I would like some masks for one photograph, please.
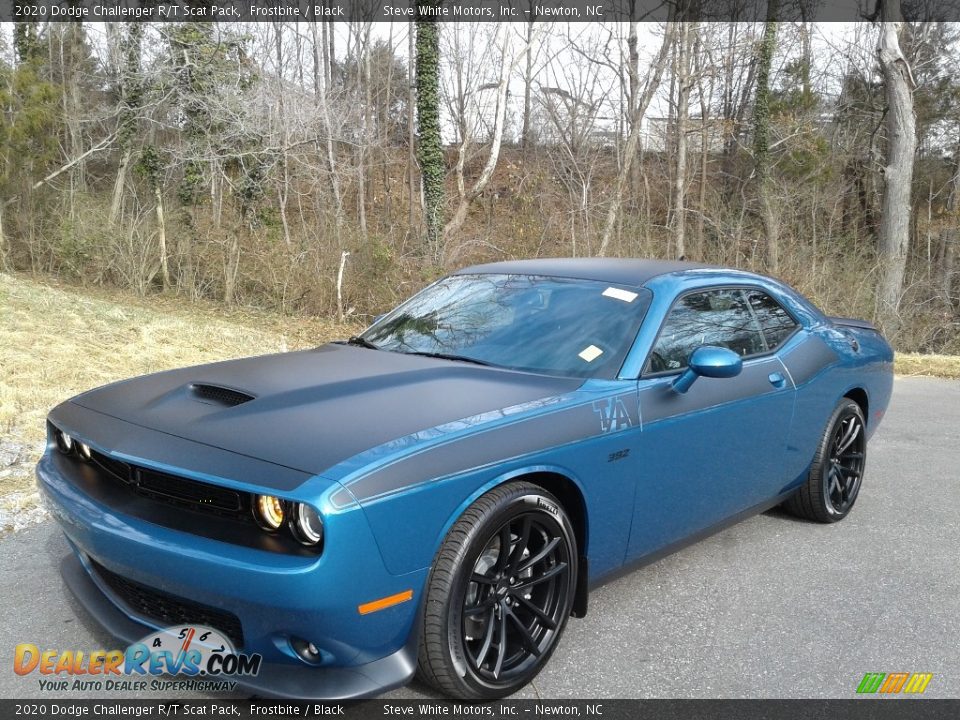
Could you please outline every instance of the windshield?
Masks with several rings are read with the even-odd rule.
[[[374,323],[360,338],[382,350],[451,357],[518,370],[568,376],[615,378],[638,331],[651,295],[646,289],[583,280],[523,275],[453,275],[438,281]]]

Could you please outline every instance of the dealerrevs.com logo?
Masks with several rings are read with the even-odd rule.
[[[205,626],[193,625],[168,628],[152,633],[122,650],[73,650],[41,649],[37,644],[23,643],[16,645],[14,656],[14,673],[23,676],[37,674],[40,689],[51,691],[124,691],[161,690],[232,691],[236,685],[233,676],[257,676],[262,660],[261,654],[236,653],[230,640],[216,630]],[[160,675],[188,679],[161,680]]]

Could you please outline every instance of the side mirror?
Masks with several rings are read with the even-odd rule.
[[[715,346],[702,346],[693,351],[688,360],[687,368],[672,385],[673,390],[681,394],[686,393],[698,377],[727,378],[738,376],[742,370],[742,361],[739,355],[728,349]]]

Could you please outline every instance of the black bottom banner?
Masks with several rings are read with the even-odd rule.
[[[260,718],[276,720],[290,718],[347,718],[351,720],[378,720],[382,718],[486,718],[492,720],[541,720],[545,718],[594,718],[601,720],[696,720],[701,718],[715,720],[833,720],[879,720],[906,718],[954,720],[960,716],[960,700],[885,698],[859,699],[811,700],[506,700],[487,703],[471,703],[401,700],[377,700],[342,702],[319,702],[248,700],[206,700],[188,701],[136,700],[0,700],[0,718],[177,718]]]

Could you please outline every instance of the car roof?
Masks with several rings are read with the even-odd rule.
[[[677,272],[718,267],[698,262],[644,259],[603,258],[589,257],[585,258],[552,258],[504,261],[475,265],[459,270],[454,274],[504,274],[537,275],[641,286],[654,277]]]

